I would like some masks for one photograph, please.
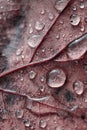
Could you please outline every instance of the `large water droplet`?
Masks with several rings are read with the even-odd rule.
[[[87,34],[86,34],[81,37],[70,43],[68,47],[68,53],[67,51],[68,56],[72,59],[78,59],[79,58],[86,52],[87,48],[86,44]]]
[[[44,27],[45,25],[42,23],[38,21],[35,23],[35,28],[37,31],[41,31]]]
[[[73,26],[75,26],[79,25],[81,19],[79,15],[75,14],[74,14],[70,16],[70,21]]]
[[[40,120],[39,124],[40,128],[46,128],[47,124],[46,121],[42,120]]]
[[[59,13],[62,12],[62,11],[66,5],[67,0],[56,0],[55,5],[55,7]]]
[[[47,82],[48,86],[49,86],[53,88],[57,88],[63,86],[65,82],[66,78],[66,76],[63,70],[61,69],[54,69],[48,73],[47,78]]]
[[[35,35],[31,36],[28,40],[28,43],[29,47],[34,48],[38,46],[40,42],[40,35]]]
[[[82,81],[76,81],[73,86],[74,90],[76,93],[76,94],[81,95],[83,93],[84,89],[84,85]]]
[[[23,110],[17,110],[16,112],[16,116],[19,120],[20,119],[23,117]]]
[[[32,70],[32,71],[29,72],[29,77],[30,79],[34,79],[36,76],[36,72]]]

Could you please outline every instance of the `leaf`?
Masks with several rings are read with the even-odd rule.
[[[46,129],[54,130],[61,129],[75,129],[82,130],[87,128],[87,116],[86,112],[87,106],[87,90],[86,92],[87,84],[87,47],[86,43],[87,39],[87,32],[86,25],[87,27],[86,12],[86,1],[68,0],[43,0],[32,0],[23,2],[22,0],[8,1],[0,1],[1,7],[3,4],[2,10],[0,10],[1,16],[3,12],[7,13],[4,21],[3,16],[0,23],[0,28],[2,33],[0,35],[0,62],[1,60],[0,69],[0,118],[0,129],[10,129],[14,130],[18,129],[20,130],[31,129],[35,130]],[[75,19],[71,19],[72,14]]]

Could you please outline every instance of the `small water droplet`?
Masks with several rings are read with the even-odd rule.
[[[76,93],[76,94],[81,95],[83,93],[84,89],[84,85],[82,81],[77,81],[73,84],[73,88]]]
[[[36,72],[32,70],[29,72],[29,77],[30,79],[34,79],[36,76]]]
[[[30,34],[33,33],[33,28],[31,26],[29,32]]]
[[[74,14],[70,16],[70,19],[71,25],[75,26],[79,25],[81,19],[79,15],[75,14]]]
[[[80,26],[82,27],[80,28],[81,32],[84,32],[85,28],[84,26]]]
[[[42,77],[44,76],[40,77],[40,81],[43,82],[44,82],[44,77]]]
[[[72,7],[73,11],[76,11],[78,9],[76,8],[78,7],[74,6]]]
[[[60,13],[60,11],[61,13],[64,8],[66,4],[67,0],[56,0],[55,5],[56,10]]]
[[[45,90],[44,86],[40,86],[40,91],[43,92],[44,92],[44,88]]]
[[[57,88],[63,86],[65,82],[66,78],[66,76],[63,70],[61,69],[54,69],[48,73],[47,78],[47,82],[48,86],[49,86],[53,88]]]
[[[86,24],[87,22],[87,18],[86,16],[84,20],[85,22]]]
[[[57,34],[56,39],[59,39],[60,37],[60,35],[58,35]]]
[[[40,128],[46,128],[47,124],[46,121],[42,120],[40,120],[39,124]]]
[[[23,81],[24,81],[24,78],[22,76],[20,80]]]
[[[40,42],[40,35],[35,35],[31,36],[28,40],[28,43],[29,47],[34,48],[38,46]]]
[[[42,16],[43,15],[45,14],[45,10],[43,8],[41,11]]]
[[[57,130],[62,130],[60,126],[58,126],[54,129]]]
[[[54,15],[51,13],[49,13],[48,16],[49,20],[53,20],[54,19]]]
[[[17,110],[16,112],[16,116],[19,120],[20,119],[23,117],[23,110]]]
[[[43,54],[45,52],[45,48],[42,48],[41,52],[42,50]]]
[[[41,31],[44,27],[45,25],[42,23],[38,21],[35,23],[35,28],[37,31]]]
[[[80,3],[80,8],[83,9],[84,9],[85,6],[84,3]]]
[[[16,52],[17,57],[18,56],[21,55],[21,54],[23,50],[22,49],[18,49]]]
[[[29,125],[31,124],[29,119],[26,119],[24,122],[25,126],[27,127],[31,126]]]

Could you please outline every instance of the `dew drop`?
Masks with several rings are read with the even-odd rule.
[[[58,126],[54,129],[57,130],[62,130],[60,126]]]
[[[44,86],[40,86],[40,91],[43,92],[44,92],[45,89]]]
[[[42,120],[40,120],[39,124],[40,128],[46,128],[47,124],[46,121]]]
[[[57,36],[56,34],[56,39],[59,39],[60,37],[59,33]]]
[[[44,30],[43,29],[45,25],[42,23],[38,21],[35,23],[35,29],[38,31]]]
[[[84,9],[85,6],[84,3],[80,3],[80,8],[83,9]]]
[[[84,89],[84,85],[82,81],[77,81],[73,84],[73,88],[76,93],[76,94],[81,95],[83,93]]]
[[[79,25],[81,19],[79,15],[75,14],[74,14],[70,16],[70,19],[71,25],[75,26]]]
[[[85,28],[84,26],[80,26],[82,27],[80,28],[81,32],[84,32]]]
[[[54,19],[54,15],[51,13],[49,13],[48,16],[49,20],[53,20]]]
[[[34,79],[36,76],[36,72],[32,70],[29,72],[29,77],[30,79]]]
[[[43,15],[45,14],[45,10],[43,8],[41,11],[42,16]]]
[[[55,5],[56,10],[60,13],[60,11],[61,13],[64,8],[66,4],[67,0],[56,0]]]
[[[18,49],[16,52],[17,57],[18,56],[21,55],[21,54],[23,50],[22,49]]]
[[[25,126],[27,127],[31,126],[29,125],[31,124],[29,119],[26,119],[24,122]]]
[[[40,81],[43,82],[45,81],[43,80],[45,80],[43,76],[41,78],[40,76]]]
[[[33,28],[31,26],[29,32],[30,34],[33,33]]]
[[[72,7],[73,11],[76,11],[78,9],[76,8],[78,7],[74,6]]]
[[[53,88],[57,88],[63,86],[65,82],[66,78],[66,76],[63,70],[61,69],[54,69],[50,71],[47,76],[47,82],[48,86],[52,87]]]
[[[85,22],[86,24],[87,22],[87,18],[86,16],[84,20]]]
[[[29,47],[34,48],[38,46],[40,42],[40,35],[35,35],[31,36],[28,40],[28,43]]]
[[[17,110],[16,112],[16,116],[19,120],[20,119],[23,117],[23,110]]]

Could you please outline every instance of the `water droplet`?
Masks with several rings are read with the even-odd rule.
[[[86,16],[84,20],[85,22],[86,24],[87,22],[87,18]]]
[[[37,31],[41,31],[44,27],[45,25],[42,23],[38,21],[35,23],[35,28]]]
[[[25,126],[27,127],[31,126],[29,125],[31,124],[29,119],[26,119],[24,122]]]
[[[43,92],[44,92],[44,88],[45,90],[44,86],[40,86],[40,91]]]
[[[81,19],[79,15],[75,14],[74,14],[70,16],[70,21],[73,26],[75,26],[79,25]]]
[[[47,124],[46,121],[42,120],[40,120],[39,124],[40,128],[46,128]]]
[[[32,70],[32,71],[29,72],[29,77],[30,79],[34,79],[36,76],[36,72]]]
[[[83,9],[84,9],[85,6],[84,3],[80,3],[80,8]]]
[[[82,81],[76,81],[73,85],[74,91],[77,93],[75,94],[81,95],[83,93],[84,89],[84,85]]]
[[[17,110],[16,112],[16,116],[19,120],[20,119],[23,117],[23,110]]]
[[[40,35],[35,35],[31,36],[28,40],[28,43],[29,47],[34,48],[38,46],[40,42]]]
[[[42,48],[41,52],[42,50],[43,54],[45,52],[45,48]]]
[[[60,37],[60,35],[58,35],[57,34],[56,39],[59,39]]]
[[[62,130],[60,126],[58,126],[54,129],[57,130]]]
[[[76,8],[78,7],[74,6],[71,8],[75,11],[78,9]]]
[[[40,77],[40,81],[43,82],[44,82],[44,77],[42,77],[44,76]]]
[[[84,32],[85,28],[84,26],[80,26],[82,27],[80,28],[81,32]]]
[[[18,56],[21,55],[21,54],[23,50],[22,49],[18,49],[16,52],[17,57]]]
[[[43,15],[45,14],[45,10],[43,8],[41,11],[42,16]]]
[[[54,15],[51,13],[49,13],[48,16],[49,20],[53,20],[54,19]]]
[[[66,76],[63,70],[61,69],[54,69],[48,73],[47,78],[47,82],[48,86],[49,86],[53,88],[57,88],[63,86],[65,82],[66,78]]]
[[[66,4],[67,0],[56,0],[55,5],[55,7],[59,13],[62,12],[62,11],[64,8]]]
[[[29,32],[30,34],[33,33],[33,28],[31,26]]]

